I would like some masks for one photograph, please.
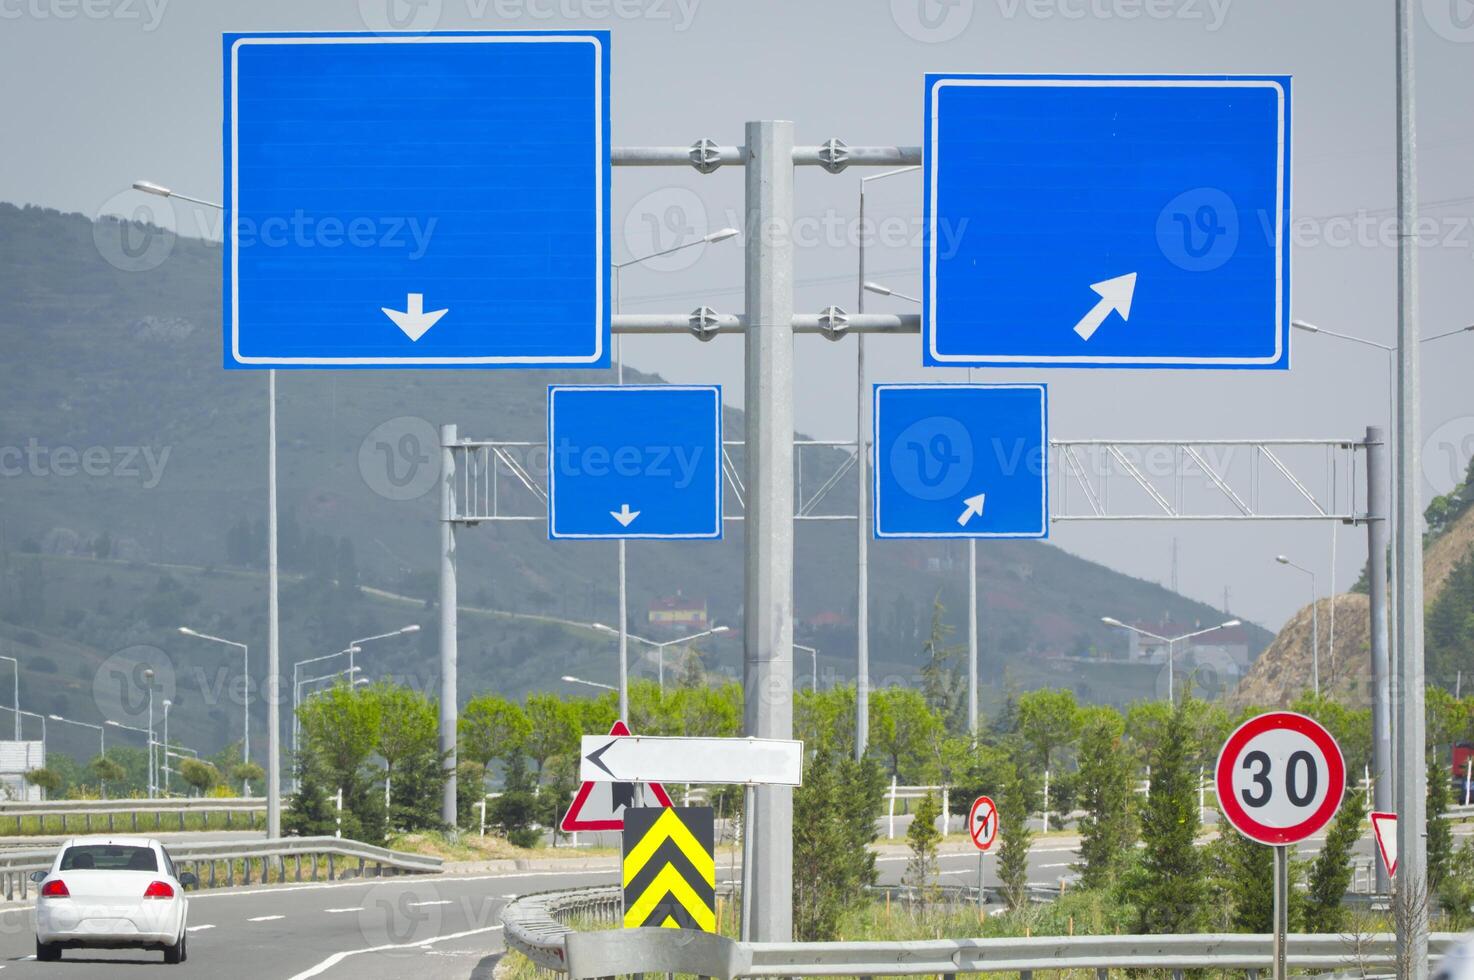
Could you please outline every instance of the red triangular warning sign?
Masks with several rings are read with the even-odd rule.
[[[1398,853],[1396,833],[1397,825],[1397,817],[1395,813],[1374,811],[1368,815],[1377,841],[1382,860],[1389,876],[1395,875],[1398,862]]]
[[[629,806],[652,807],[672,807],[672,801],[659,783],[632,784],[587,781],[582,784],[559,826],[564,832],[623,830],[623,810]],[[618,719],[608,732],[612,736],[627,736],[632,733],[623,721]]]

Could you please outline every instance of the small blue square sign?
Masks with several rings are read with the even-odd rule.
[[[1047,390],[1044,384],[875,384],[873,391],[873,529],[876,538],[1046,538],[1049,524]]]
[[[723,531],[721,386],[656,386],[554,385],[548,390],[548,526],[551,539],[720,539]]]

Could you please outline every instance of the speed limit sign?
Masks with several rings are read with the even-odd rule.
[[[1316,833],[1330,821],[1339,807],[1345,787],[1345,765],[1340,749],[1328,731],[1312,718],[1292,712],[1270,712],[1248,720],[1231,734],[1221,750],[1214,775],[1219,804],[1230,823],[1244,835],[1262,844],[1283,845],[1298,842]]]

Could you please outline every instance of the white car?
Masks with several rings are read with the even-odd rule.
[[[184,886],[197,884],[194,874],[177,872],[167,851],[157,840],[135,837],[92,836],[69,839],[62,846],[49,871],[37,871],[30,877],[39,884],[35,913],[36,955],[37,961],[59,961],[63,948],[112,949],[138,948],[163,951],[165,963],[176,964],[186,960],[187,901]]]

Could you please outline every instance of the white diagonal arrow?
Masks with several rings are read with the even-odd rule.
[[[957,524],[965,527],[974,516],[982,517],[986,494],[978,494],[963,500],[967,508],[957,518]]]
[[[1128,320],[1132,303],[1137,274],[1134,272],[1092,284],[1090,288],[1102,298],[1074,327],[1074,331],[1083,339],[1088,341],[1113,310],[1119,313],[1123,321]]]
[[[610,515],[624,527],[628,527],[634,519],[638,517],[641,512],[637,510],[631,510],[628,503],[623,503],[619,511],[611,511]]]
[[[423,308],[423,293],[407,293],[407,309],[403,311],[394,310],[389,308],[380,308],[412,341],[418,341],[449,309],[443,309],[426,312]]]

